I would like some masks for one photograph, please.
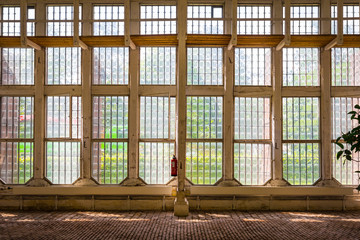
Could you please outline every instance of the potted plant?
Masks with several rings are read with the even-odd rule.
[[[353,128],[353,129],[346,133],[342,133],[342,135],[336,139],[335,144],[341,148],[341,150],[337,152],[337,159],[344,159],[344,164],[346,160],[347,161],[355,161],[360,162],[357,160],[352,158],[352,152],[354,151],[355,153],[360,152],[360,114],[359,116],[360,105],[356,104],[354,107],[357,111],[351,111],[347,114],[351,115],[351,120],[354,120],[358,122],[357,126]],[[358,185],[356,189],[360,192],[360,185]],[[359,174],[360,172],[360,171],[354,171]]]

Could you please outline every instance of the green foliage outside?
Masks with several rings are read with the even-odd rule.
[[[104,136],[100,138],[110,139],[123,138],[127,138],[128,134],[128,97],[103,97],[102,100],[104,101],[105,109],[102,113],[103,118],[101,120],[100,126],[104,126]]]
[[[295,185],[311,185],[319,179],[320,175],[320,164],[319,149],[319,145],[315,143],[296,143],[292,144],[283,144],[283,176],[290,184]]]
[[[205,142],[207,143],[201,142],[197,143],[186,143],[186,177],[195,184],[215,184],[222,176],[222,143],[218,143],[212,142],[213,143]]]
[[[318,98],[283,98],[283,140],[319,140],[319,102]],[[287,144],[283,144],[283,176],[291,185],[312,185],[320,178],[320,168],[319,145],[316,143],[289,143]]]
[[[14,143],[13,154],[13,161],[7,163],[7,177],[1,174],[0,178],[6,183],[11,184],[24,184],[28,181],[33,177],[33,143],[25,142]],[[0,169],[0,174],[4,168],[6,170],[5,158],[2,165],[0,165],[3,169]],[[10,161],[10,156],[8,156],[8,161]],[[6,144],[5,142],[1,144]]]
[[[122,181],[127,177],[127,162],[128,148],[127,143],[121,142],[102,142],[97,146],[99,146],[98,150],[100,155],[98,159],[93,158],[93,164],[92,162],[93,172],[93,177],[101,184],[118,184]],[[98,147],[96,146],[93,151]]]
[[[222,98],[216,97],[187,97],[187,138],[192,139],[199,139],[199,142],[188,142],[186,145],[186,177],[195,184],[215,184],[222,176],[222,143],[218,142],[202,142],[201,139],[222,139]]]

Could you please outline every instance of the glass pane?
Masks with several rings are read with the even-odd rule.
[[[33,142],[0,142],[0,149],[1,153],[0,164],[0,179],[6,184],[24,184],[33,177]]]
[[[175,139],[175,126],[176,120],[175,107],[175,97],[140,97],[140,138],[147,138],[170,139]]]
[[[234,143],[234,176],[241,184],[246,185],[262,185],[266,183],[271,177],[271,144],[262,144],[240,143]]]
[[[20,17],[21,15],[19,6],[12,6],[6,7],[8,6],[3,6],[2,9],[2,20],[4,20],[7,22],[2,22],[2,36],[20,36]]]
[[[160,6],[151,5],[147,6],[140,6],[140,13],[142,21],[140,21],[140,34],[144,35],[149,34],[176,34],[176,6]],[[151,21],[147,19],[155,19]]]
[[[319,18],[319,10],[320,10],[319,6],[315,5],[297,5],[295,6],[291,6],[290,11],[290,16],[291,20],[290,25],[290,33],[294,35],[306,35],[319,34],[320,30],[319,25],[319,20],[316,18]],[[283,10],[283,17],[285,17],[285,7]],[[284,27],[285,25],[285,21],[282,23]],[[284,28],[284,34],[285,32],[285,27]]]
[[[0,97],[0,101],[1,103],[0,107],[1,111],[1,117],[0,119],[1,123],[1,127],[0,138],[14,139],[15,138],[33,138],[34,116],[34,97]]]
[[[359,24],[360,23],[359,18],[359,5],[347,5],[343,6],[343,33],[346,34],[359,34],[360,29]],[[333,19],[331,22],[331,33],[333,34],[337,34],[337,20],[334,18],[337,18],[337,6],[331,6],[331,16]],[[356,19],[351,19],[351,18],[355,18]]]
[[[0,31],[1,36],[20,36],[21,34],[21,25],[20,21],[21,15],[21,11],[20,6],[2,6],[0,9],[1,14],[1,18],[0,19],[4,20],[4,21],[0,23],[0,25],[1,33]],[[31,21],[32,22],[28,21],[27,24],[27,36],[34,36],[35,32],[35,23]],[[35,18],[35,8],[32,6],[28,6],[28,20],[34,20]]]
[[[197,184],[215,184],[222,176],[222,154],[223,154],[221,142],[187,142],[186,145],[186,176],[192,183]]]
[[[270,98],[242,98],[236,97],[235,100],[234,119],[235,117],[234,130],[234,139],[270,139]]]
[[[208,20],[206,19],[218,18],[223,18],[222,10],[222,6],[207,6],[203,5],[201,6],[188,6],[188,19],[192,19],[187,21],[187,32],[190,34],[223,34],[224,20]]]
[[[190,85],[223,85],[223,53],[222,48],[187,48],[187,84]]]
[[[73,36],[74,29],[73,19],[74,21],[74,10],[73,6],[67,5],[52,5],[54,6],[49,5],[48,7],[47,5],[47,36]],[[79,18],[81,21],[82,17],[82,8],[83,7],[79,6]],[[79,35],[81,35],[81,23],[79,23]]]
[[[46,134],[47,138],[71,138],[81,138],[81,134],[82,130],[81,128],[82,124],[81,101],[81,97],[56,96],[47,96],[47,107],[46,118],[47,122]],[[71,118],[71,124],[69,123]]]
[[[245,5],[237,6],[237,18],[242,20],[237,20],[237,33],[241,35],[246,35],[250,34],[257,35],[266,35],[271,34],[271,6]]]
[[[96,180],[101,184],[118,184],[124,180],[127,176],[128,166],[128,158],[127,160],[128,152],[128,144],[125,142],[95,142],[92,146],[92,177]]]
[[[319,48],[283,48],[283,86],[319,86]]]
[[[294,97],[292,98],[283,98],[283,140],[315,140],[319,139],[319,98],[303,98]]]
[[[80,177],[80,157],[81,155],[80,142],[46,142],[46,177],[54,184],[71,184]]]
[[[124,139],[128,138],[128,96],[93,96],[93,126],[92,130],[93,134],[93,138],[104,139]]]
[[[34,85],[34,50],[29,48],[1,48],[1,85]]]
[[[140,47],[140,84],[170,85],[176,85],[176,47]]]
[[[81,48],[75,48],[47,48],[47,85],[81,85]]]
[[[332,86],[360,86],[360,48],[332,48]]]
[[[109,85],[113,84],[115,85],[124,84],[128,84],[129,74],[129,49],[126,47],[121,47],[117,48],[93,48],[93,84],[105,85]]]
[[[315,183],[319,179],[320,175],[320,165],[319,148],[319,144],[315,143],[287,143],[283,145],[283,173],[284,179],[288,181],[291,185],[311,185]]]
[[[139,175],[146,183],[151,184],[165,184],[171,179],[170,172],[170,161],[172,156],[175,152],[175,143],[155,142],[139,142]]]
[[[271,85],[271,48],[235,48],[235,85]]]
[[[124,6],[114,5],[105,5],[103,6],[94,6],[94,20],[95,20],[93,24],[93,35],[124,35]],[[118,20],[113,22],[111,21],[95,21],[98,20]]]
[[[223,111],[222,104],[223,100],[222,97],[187,97],[187,139],[222,139],[222,115]]]

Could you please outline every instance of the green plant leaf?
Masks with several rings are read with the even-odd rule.
[[[352,111],[348,112],[348,114],[357,114],[357,112],[355,111]]]
[[[360,171],[355,171],[355,173],[360,173]]]
[[[351,147],[351,151],[353,151],[357,146],[356,145],[352,145]]]
[[[337,159],[338,159],[342,156],[343,152],[344,151],[340,151],[338,152],[337,153]]]
[[[346,159],[350,161],[352,160],[351,156],[350,155],[346,155]]]
[[[354,107],[354,108],[359,109],[360,109],[360,107],[357,103]]]
[[[356,126],[358,127],[356,127],[351,130],[356,132],[360,130],[360,126]]]
[[[351,155],[351,151],[347,149],[344,151],[346,155]]]
[[[337,145],[342,149],[344,149],[344,145],[342,143],[336,142],[334,143]]]
[[[360,185],[358,185],[356,189],[356,190],[360,191]]]

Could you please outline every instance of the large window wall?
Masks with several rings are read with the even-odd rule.
[[[360,93],[360,49],[349,46],[327,50],[322,46],[307,42],[301,44],[291,43],[283,48],[266,40],[285,32],[285,21],[279,20],[279,16],[285,17],[285,7],[272,1],[265,1],[261,4],[238,4],[235,12],[231,1],[207,4],[191,2],[182,10],[173,3],[167,4],[128,2],[113,4],[104,2],[82,1],[76,10],[72,4],[46,3],[41,2],[25,7],[26,14],[21,14],[20,3],[9,6],[1,2],[1,37],[19,37],[24,29],[21,24],[26,23],[26,36],[37,36],[32,40],[43,47],[37,49],[9,44],[0,49],[1,58],[0,101],[1,118],[0,147],[0,182],[7,184],[25,184],[32,179],[45,179],[52,184],[75,184],[80,179],[88,179],[97,184],[126,184],[129,179],[138,179],[141,184],[172,184],[174,179],[170,174],[170,161],[173,154],[185,157],[178,162],[184,165],[185,178],[193,185],[214,185],[229,179],[239,185],[265,185],[277,180],[293,185],[314,185],[323,180],[335,179],[343,185],[354,185],[359,182],[354,171],[359,170],[359,162],[342,162],[335,159],[337,149],[333,143],[342,131],[348,131],[354,124],[347,115],[359,101]],[[315,37],[336,32],[337,6],[314,4],[299,4],[290,5],[290,34]],[[357,34],[359,30],[359,6],[344,4],[344,34]],[[73,45],[77,11],[79,16],[79,32],[84,45]],[[233,47],[223,40],[233,33],[232,24],[236,25],[238,41]],[[187,34],[186,45],[181,45],[181,33]],[[251,35],[253,42],[244,43],[246,35]],[[187,15],[185,21],[178,21]]]

